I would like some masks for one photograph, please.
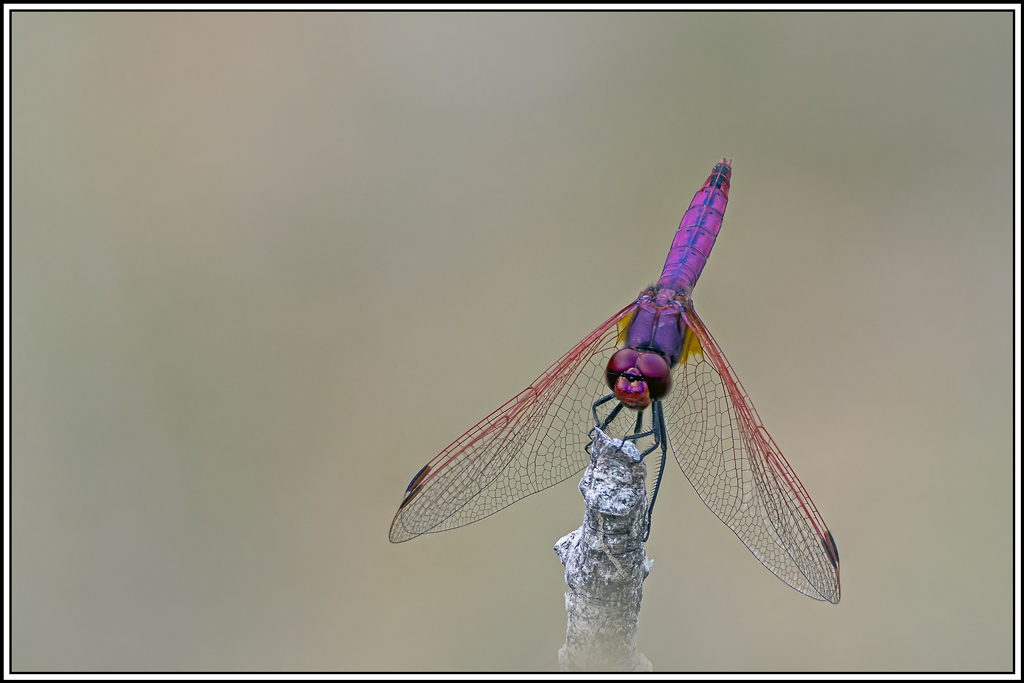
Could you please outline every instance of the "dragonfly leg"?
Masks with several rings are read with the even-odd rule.
[[[653,445],[641,453],[641,459],[654,450],[660,444],[660,435],[657,429],[657,424],[650,430],[646,432],[635,432],[632,434],[622,436],[622,441],[635,441],[649,436],[653,436],[655,440]],[[638,430],[640,427],[640,418],[638,415],[637,426]],[[652,408],[652,413],[654,412]]]
[[[640,454],[641,459],[656,449],[662,440],[661,434],[658,430],[656,418],[654,427],[649,431],[641,432],[643,421],[643,411],[639,410],[636,420],[633,433],[622,437],[623,441],[629,440],[634,441],[650,436],[654,436],[654,443]],[[621,411],[624,405],[620,402],[616,405],[605,419],[601,421],[597,412],[597,407],[615,398],[614,392],[601,398],[594,402],[592,409],[596,427],[604,431]],[[652,416],[656,411],[652,406]]]
[[[615,398],[615,394],[611,393],[595,401],[592,406],[592,411],[596,426],[603,431],[607,426],[617,415],[621,411],[622,405],[621,402],[610,412],[606,419],[602,422],[598,416],[597,411],[597,407]]]
[[[622,403],[618,403],[615,407],[609,414],[605,420],[601,423],[600,428],[604,431],[611,422],[612,422],[622,409],[623,405]]]
[[[665,423],[660,399],[652,402],[652,418],[655,424],[655,430],[658,432],[655,445],[643,454],[645,455],[659,445],[661,446],[661,461],[653,495],[652,495],[647,515],[647,527],[644,538],[645,543],[650,537],[653,510],[656,499],[661,483],[667,459],[667,437]]]

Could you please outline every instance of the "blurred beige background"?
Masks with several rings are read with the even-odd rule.
[[[387,531],[408,480],[432,455],[527,384],[574,343],[656,278],[686,205],[720,156],[735,158],[731,200],[722,233],[693,298],[834,533],[843,559],[843,599],[838,607],[806,599],[771,576],[706,508],[670,461],[648,554],[657,562],[646,586],[638,643],[658,671],[1001,671],[1012,668],[1012,497],[1013,15],[990,13],[105,14],[15,13],[12,58],[12,663],[15,671],[162,670],[479,670],[554,671],[565,627],[563,570],[551,546],[581,522],[578,477],[469,527],[392,546]]]

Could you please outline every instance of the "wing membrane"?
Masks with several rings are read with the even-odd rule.
[[[613,315],[557,361],[526,389],[479,422],[429,462],[413,479],[391,526],[390,541],[401,542],[425,533],[445,531],[480,520],[527,496],[556,484],[582,470],[589,461],[584,446],[589,442],[587,425],[591,423],[590,406],[603,392],[605,363],[615,349],[620,332],[619,324],[630,316],[635,308],[635,301]]]
[[[786,583],[812,598],[838,603],[840,598],[839,559],[833,538],[799,479],[763,426],[751,402],[720,348],[692,308],[684,310],[684,321],[700,346],[677,367],[673,391],[664,401],[668,440],[679,465],[703,501],[741,540],[760,562]]]

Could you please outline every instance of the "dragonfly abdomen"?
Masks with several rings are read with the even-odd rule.
[[[675,235],[658,284],[688,294],[696,283],[711,252],[721,227],[728,200],[731,172],[731,164],[723,159],[713,170],[702,187],[695,195],[683,217]]]

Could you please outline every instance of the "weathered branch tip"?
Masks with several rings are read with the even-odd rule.
[[[554,549],[565,567],[565,578],[569,589],[565,594],[568,621],[565,645],[558,652],[561,671],[652,671],[652,664],[636,650],[637,628],[642,597],[642,585],[653,563],[646,558],[643,542],[647,521],[646,467],[633,443],[612,439],[596,428],[590,447],[590,463],[579,485],[586,507],[583,526],[557,541]]]

